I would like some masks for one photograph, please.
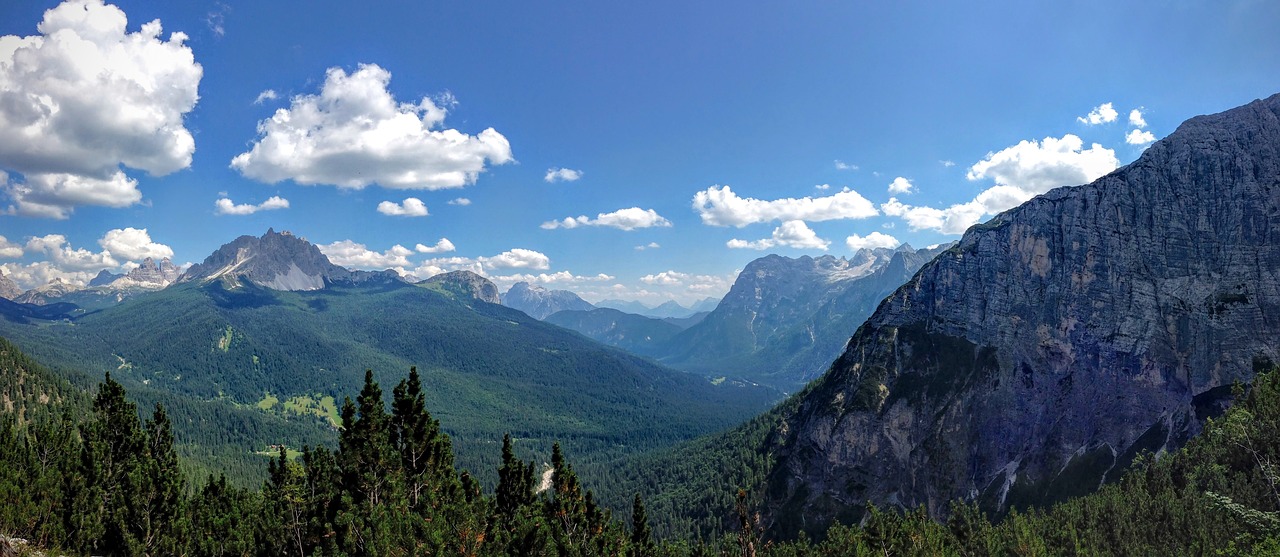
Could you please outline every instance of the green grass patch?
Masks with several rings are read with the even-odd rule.
[[[261,400],[256,403],[256,407],[262,410],[267,411],[271,410],[275,405],[279,403],[279,398],[267,392]]]

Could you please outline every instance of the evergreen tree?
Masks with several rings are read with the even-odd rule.
[[[107,373],[93,404],[93,419],[80,427],[83,444],[80,470],[85,482],[84,488],[77,494],[71,523],[77,547],[82,551],[97,553],[115,554],[124,553],[140,544],[127,513],[130,501],[139,495],[129,490],[138,487],[137,482],[131,484],[129,479],[137,473],[139,459],[146,447],[135,404],[126,400],[124,388]]]
[[[632,530],[630,538],[630,546],[628,554],[633,557],[653,555],[653,548],[652,535],[642,498],[638,492],[634,497],[632,512]]]

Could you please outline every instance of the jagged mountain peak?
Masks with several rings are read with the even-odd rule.
[[[271,228],[261,237],[244,235],[222,246],[201,263],[194,265],[179,278],[179,282],[223,280],[235,285],[242,279],[259,286],[276,290],[319,290],[330,284],[352,284],[372,281],[379,282],[403,281],[394,271],[373,272],[352,271],[332,263],[314,244],[287,231],[277,233]]]
[[[0,269],[0,298],[12,300],[20,296],[23,292],[21,288]]]

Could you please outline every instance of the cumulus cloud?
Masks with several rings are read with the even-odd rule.
[[[407,258],[415,252],[398,244],[381,253],[367,248],[365,244],[357,243],[351,240],[344,240],[329,244],[317,246],[331,262],[337,265],[350,268],[379,270],[391,268],[401,270],[412,265]]]
[[[892,236],[878,232],[872,232],[866,236],[861,236],[857,234],[853,234],[846,238],[846,244],[849,249],[855,251],[863,249],[888,248],[896,248],[902,243]]]
[[[834,161],[835,168],[838,170],[859,170],[859,167],[857,165],[846,163],[838,159]]]
[[[461,187],[474,183],[487,164],[504,164],[513,160],[508,139],[491,127],[474,136],[442,127],[453,95],[435,99],[424,97],[416,103],[399,103],[387,89],[392,74],[375,64],[362,64],[351,74],[340,68],[329,68],[319,94],[295,96],[288,107],[279,109],[271,118],[258,123],[259,136],[250,150],[235,157],[230,165],[249,178],[274,184],[287,179],[303,185],[328,184],[346,188],[362,188],[375,183],[386,188],[430,190]]]
[[[635,246],[635,250],[639,251],[643,251],[649,249],[657,249],[661,247],[657,242],[651,242],[644,245],[639,245]]]
[[[476,260],[487,269],[519,269],[546,270],[550,268],[550,258],[544,254],[533,250],[519,248],[515,248],[492,257],[481,257]]]
[[[142,200],[135,181],[122,174],[121,165],[161,176],[189,166],[195,149],[193,135],[184,127],[183,116],[194,108],[203,68],[196,62],[183,32],[172,33],[164,41],[160,20],[152,20],[129,34],[125,12],[100,0],[69,0],[45,12],[36,36],[0,36],[0,166],[23,175],[22,181],[6,177],[4,191],[14,202],[14,213],[63,219],[78,205],[124,207]]]
[[[1157,139],[1152,132],[1144,130],[1134,129],[1129,132],[1125,137],[1126,143],[1132,145],[1145,145],[1153,142]]]
[[[420,243],[415,246],[415,250],[419,253],[432,254],[456,251],[456,247],[451,241],[446,238],[441,238],[434,246],[427,246]]]
[[[908,194],[912,192],[914,187],[908,179],[898,176],[888,185],[888,191],[892,193]]]
[[[726,276],[704,275],[699,275],[680,272],[672,270],[643,276],[639,279],[644,284],[656,287],[674,287],[686,292],[704,296],[716,294],[722,294],[728,290],[737,274],[736,272]]]
[[[659,227],[670,227],[672,223],[651,209],[641,209],[637,207],[632,207],[608,213],[600,213],[593,219],[586,216],[568,217],[563,219],[544,222],[540,227],[544,229],[552,229],[563,228],[570,229],[582,226],[602,226],[616,228],[626,231],[642,228]]]
[[[789,247],[799,249],[812,249],[827,250],[830,242],[821,238],[801,220],[785,221],[774,230],[770,238],[753,241],[748,241],[737,239],[731,239],[726,244],[728,248],[764,250],[776,247]]]
[[[404,199],[402,203],[397,203],[390,201],[382,201],[377,207],[377,211],[385,215],[394,216],[419,217],[430,215],[424,202],[417,198],[410,197]]]
[[[104,269],[117,267],[120,263],[111,256],[110,252],[105,251],[96,253],[82,248],[72,248],[65,236],[58,234],[51,234],[40,237],[33,237],[28,240],[25,247],[26,252],[34,254],[43,254],[48,257],[48,261],[62,271],[81,272],[96,272]]]
[[[11,242],[3,236],[0,236],[0,258],[19,258],[23,256],[24,251],[21,245]]]
[[[947,167],[953,167],[957,164],[953,161],[949,160],[940,160],[939,162],[942,166]]]
[[[549,168],[544,176],[544,180],[549,183],[561,182],[562,181],[567,182],[576,181],[582,177],[583,171],[565,168]]]
[[[478,260],[465,257],[449,257],[447,258],[434,258],[423,261],[412,271],[415,276],[425,279],[446,272],[464,270],[482,275],[486,273]]]
[[[97,242],[109,254],[124,260],[141,260],[147,258],[152,258],[156,260],[173,257],[173,251],[169,246],[154,242],[145,228],[144,229],[127,228],[110,230]]]
[[[742,227],[749,224],[779,221],[823,221],[841,219],[859,219],[879,215],[874,205],[855,191],[846,188],[830,196],[820,197],[787,198],[770,201],[739,197],[727,186],[713,186],[694,195],[692,206],[699,214],[704,224],[719,226],[731,226]]]
[[[993,215],[1016,206],[1056,187],[1088,183],[1118,167],[1119,162],[1113,151],[1095,143],[1088,149],[1083,149],[1083,141],[1075,135],[1069,134],[1060,139],[1048,137],[1041,141],[1023,141],[1018,144],[988,155],[969,169],[966,177],[970,180],[992,179],[996,185],[985,190],[969,202],[953,205],[945,209],[906,205],[894,197],[880,206],[886,215],[903,218],[913,230],[932,229],[948,234],[959,234],[988,215]]]
[[[1083,149],[1083,142],[1077,135],[1067,134],[1060,139],[1046,137],[1040,142],[1025,140],[1015,145],[988,155],[969,169],[967,176],[969,180],[992,178],[997,185],[1009,185],[1037,195],[1056,187],[1087,183],[1117,168],[1120,164],[1113,151],[1095,143],[1088,149]]]
[[[831,185],[827,184],[819,184],[814,186],[814,188],[821,191],[825,191],[829,189]]]
[[[496,283],[509,285],[519,282],[527,282],[537,284],[575,284],[595,282],[606,282],[616,280],[615,276],[602,273],[585,276],[576,275],[568,271],[560,271],[552,273],[522,274],[503,275],[491,277]]]
[[[1108,102],[1100,105],[1096,107],[1085,116],[1076,118],[1078,121],[1087,125],[1096,125],[1113,122],[1117,119],[1118,113],[1113,107],[1112,103]]]
[[[220,215],[246,215],[253,214],[260,211],[284,209],[290,206],[288,200],[278,196],[272,196],[265,201],[259,204],[236,204],[229,198],[221,198],[215,201],[215,214]]]
[[[1132,109],[1128,118],[1130,124],[1138,128],[1145,128],[1147,124],[1142,113],[1141,109]]]
[[[258,105],[262,104],[267,101],[275,100],[279,98],[278,93],[272,89],[266,89],[258,94],[253,104]]]
[[[467,206],[472,203],[470,199],[464,197],[460,197],[448,201],[448,205]]]

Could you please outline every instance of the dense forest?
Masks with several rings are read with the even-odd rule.
[[[82,554],[135,555],[985,555],[1204,554],[1275,555],[1280,546],[1280,373],[1260,374],[1251,388],[1237,387],[1237,404],[1180,452],[1141,459],[1119,482],[1049,509],[1016,510],[996,522],[969,504],[955,502],[947,522],[935,522],[921,510],[870,510],[862,525],[832,527],[821,540],[768,541],[756,525],[752,494],[729,481],[705,498],[733,501],[733,510],[714,518],[728,527],[701,538],[666,538],[653,534],[667,513],[646,510],[646,493],[635,493],[628,516],[617,516],[601,505],[557,444],[546,475],[517,455],[510,436],[503,440],[495,489],[484,489],[471,473],[454,468],[452,441],[427,409],[420,376],[414,369],[392,389],[388,411],[383,391],[370,372],[356,400],[344,400],[336,449],[306,447],[295,456],[282,447],[265,465],[266,479],[258,490],[230,486],[225,476],[193,478],[182,471],[167,410],[158,404],[142,417],[122,386],[108,375],[89,398],[4,345],[4,413],[0,415],[0,500],[0,534],[28,540],[31,545]],[[723,460],[731,449],[706,446]],[[746,472],[719,470],[735,480]]]

